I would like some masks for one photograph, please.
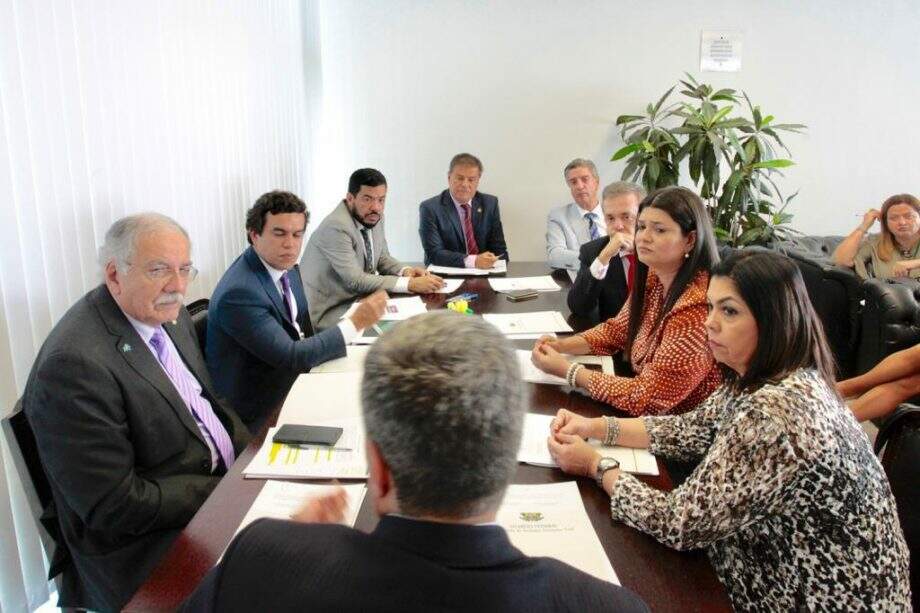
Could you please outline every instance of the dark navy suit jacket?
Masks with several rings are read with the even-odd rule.
[[[511,544],[503,528],[494,525],[476,526],[426,522],[385,515],[371,535],[338,525],[259,520],[250,525],[231,542],[220,564],[209,573],[193,595],[184,604],[182,610],[198,612],[222,611],[401,612],[551,612],[648,611],[640,599],[627,589],[600,580],[555,559],[528,557]]]
[[[253,248],[249,248],[232,263],[216,287],[209,305],[206,348],[207,365],[216,388],[252,429],[257,429],[272,410],[282,403],[298,375],[309,371],[313,366],[346,355],[345,343],[338,325],[314,335],[298,265],[289,271],[291,289],[297,304],[297,321],[306,338],[301,339],[288,315],[279,291]]]
[[[431,264],[455,267],[464,267],[464,260],[467,254],[462,225],[449,191],[445,190],[439,195],[424,201],[420,204],[420,223],[419,232],[425,255],[425,264]],[[471,202],[471,216],[475,239],[480,253],[488,251],[507,260],[507,249],[503,233],[498,204],[498,199],[494,196],[477,192]]]
[[[569,309],[576,315],[590,319],[594,322],[604,321],[618,314],[626,300],[628,295],[628,287],[621,258],[616,256],[611,259],[604,280],[598,280],[590,273],[590,266],[610,240],[608,236],[604,236],[581,245],[579,254],[580,266],[577,276],[567,298]]]

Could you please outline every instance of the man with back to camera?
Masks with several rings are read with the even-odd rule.
[[[217,391],[227,399],[253,431],[281,404],[299,374],[309,372],[314,366],[346,354],[346,344],[356,337],[358,332],[378,321],[384,311],[387,297],[384,291],[375,292],[360,302],[354,313],[320,333],[314,333],[297,261],[310,215],[302,200],[290,192],[274,191],[262,195],[246,213],[247,239],[250,245],[229,267],[214,290],[208,310],[207,363]]]
[[[599,177],[595,164],[588,159],[576,158],[567,164],[564,170],[564,177],[574,201],[569,204],[552,209],[547,217],[546,246],[547,263],[551,268],[575,270],[579,269],[579,250],[582,245],[603,236],[603,211],[598,199]]]
[[[385,236],[383,218],[387,188],[385,176],[375,169],[365,168],[354,171],[350,177],[346,197],[321,223],[309,239],[302,261],[301,272],[304,279],[309,300],[311,320],[319,331],[335,325],[354,299],[382,289],[394,292],[423,294],[435,292],[444,286],[444,280],[422,268],[404,265],[390,255]]]
[[[582,245],[579,254],[579,272],[567,297],[568,305],[573,314],[591,319],[595,323],[615,316],[620,311],[628,296],[635,270],[635,257],[633,242],[639,204],[646,194],[642,187],[631,182],[617,181],[605,187],[602,197],[602,206],[606,228],[606,235]]]
[[[105,282],[85,295],[55,325],[36,358],[23,395],[23,409],[35,435],[38,451],[54,499],[43,516],[58,523],[62,537],[50,567],[63,570],[58,606],[104,611],[119,610],[131,597],[220,480],[248,441],[248,431],[232,410],[222,404],[212,386],[190,316],[182,304],[188,283],[195,278],[188,236],[177,222],[161,214],[147,213],[121,218],[107,232],[99,254]]]
[[[449,267],[491,269],[500,258],[509,259],[498,206],[498,198],[477,191],[483,168],[481,161],[470,153],[462,153],[453,157],[449,166],[448,176],[449,188],[420,204],[420,221],[419,232],[425,255],[425,263]]]
[[[516,470],[523,419],[522,385],[511,345],[495,328],[481,319],[440,310],[415,317],[394,327],[372,346],[366,359],[362,388],[362,410],[367,438],[368,496],[381,520],[370,535],[336,524],[302,523],[264,519],[247,526],[229,545],[220,564],[212,570],[182,608],[188,611],[232,611],[309,609],[319,611],[579,611],[646,611],[644,604],[629,590],[600,580],[555,559],[527,557],[511,544],[504,529],[494,523],[503,495]],[[314,517],[302,516],[303,521],[334,521],[344,516],[344,491],[316,501]]]

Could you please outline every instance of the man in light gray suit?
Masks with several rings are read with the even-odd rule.
[[[387,187],[386,178],[376,169],[364,168],[355,171],[350,177],[347,196],[320,224],[309,239],[300,267],[308,299],[310,316],[315,328],[320,331],[335,325],[354,300],[381,289],[398,293],[432,293],[444,286],[444,280],[422,268],[404,265],[389,254],[384,231],[383,216]]]
[[[551,268],[579,269],[579,250],[581,245],[605,235],[604,215],[598,199],[599,178],[595,164],[589,160],[577,158],[565,166],[564,176],[574,201],[566,205],[552,209],[547,219],[546,246],[547,262]]]

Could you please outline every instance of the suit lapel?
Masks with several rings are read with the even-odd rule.
[[[465,245],[465,236],[462,228],[462,224],[453,201],[448,190],[446,190],[442,193],[441,204],[444,209],[444,213],[450,222],[455,231],[458,240],[458,244]]]
[[[267,270],[252,247],[249,247],[244,255],[248,265],[253,272],[264,292],[276,311],[281,321],[286,322],[293,332],[293,324],[288,316],[287,311],[280,293]],[[289,278],[293,277],[289,273]],[[297,308],[300,309],[299,303]]]
[[[172,408],[179,419],[193,435],[204,443],[204,439],[189,409],[168,377],[151,349],[146,345],[115,302],[105,285],[101,285],[96,291],[94,299],[103,322],[114,337],[116,350],[133,370],[157,390]]]
[[[309,314],[307,299],[303,288],[302,279],[300,274],[299,265],[295,265],[289,272],[289,277],[291,281],[291,289],[297,306],[298,314],[298,322],[305,337],[313,336],[314,333]]]
[[[487,250],[486,241],[483,222],[484,218],[484,201],[478,191],[471,200],[471,221],[473,228],[476,241],[479,248],[480,252]]]

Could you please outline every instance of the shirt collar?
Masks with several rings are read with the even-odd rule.
[[[257,253],[257,256],[261,262],[265,267],[272,280],[276,284],[278,284],[282,275],[288,271],[279,270],[275,268],[270,265],[263,259]]]
[[[594,214],[599,224],[604,221],[604,217],[602,207],[599,201],[598,203],[592,210],[588,211],[580,208],[581,214],[583,217],[589,214]]]
[[[466,205],[470,205],[471,207],[471,199],[469,202],[463,203],[459,202],[453,197],[452,193],[448,191],[450,197],[455,206],[455,207],[459,208]]]
[[[122,312],[144,342],[149,345],[151,338],[158,329],[162,329],[162,326],[151,326],[135,319],[122,310]]]

